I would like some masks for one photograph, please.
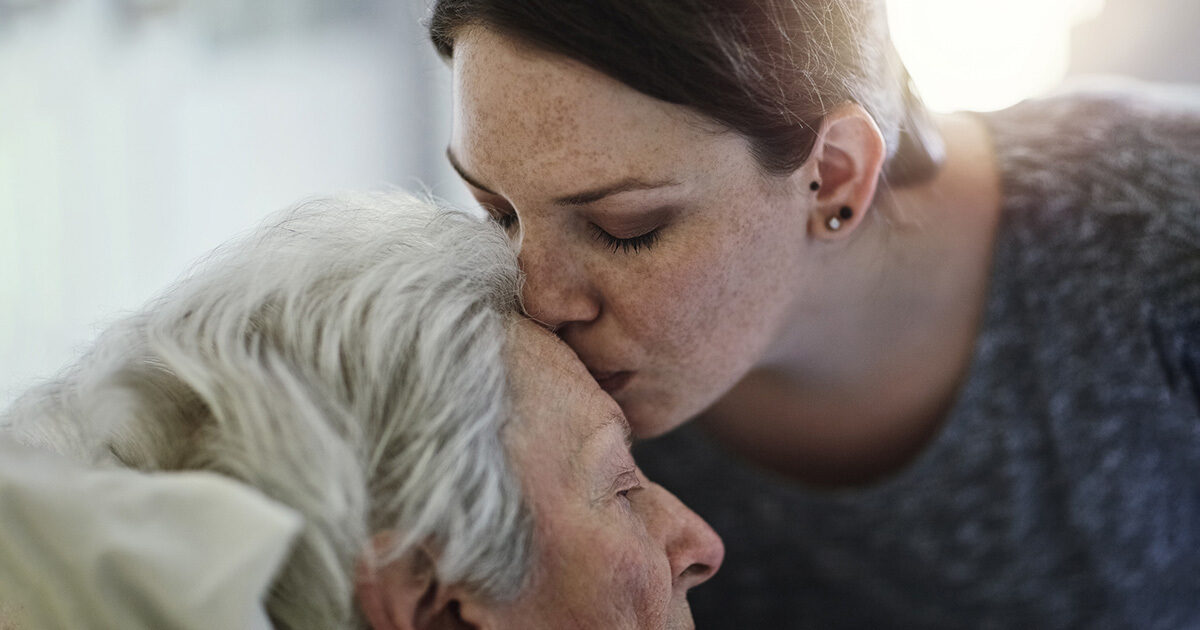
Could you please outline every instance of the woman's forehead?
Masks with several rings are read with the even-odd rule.
[[[690,153],[686,149],[711,139],[713,126],[700,124],[701,117],[687,109],[651,98],[581,63],[553,54],[523,47],[489,31],[474,29],[463,34],[455,58],[454,110],[451,149],[462,165],[485,184],[497,185],[486,180],[516,178],[518,174],[537,173],[549,178],[556,174],[595,170],[598,179],[626,176],[631,170],[641,174],[670,162],[669,157]]]

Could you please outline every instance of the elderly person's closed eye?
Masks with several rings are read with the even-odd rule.
[[[617,404],[603,392],[565,343],[519,314],[517,261],[499,227],[397,193],[348,197],[311,203],[275,219],[251,237],[227,247],[143,311],[111,328],[69,376],[25,395],[3,418],[8,434],[94,464],[108,463],[145,471],[208,470],[238,480],[302,515],[302,530],[263,604],[277,628],[692,628],[685,592],[715,573],[724,555],[720,539],[699,517],[641,474],[629,452],[630,428]]]

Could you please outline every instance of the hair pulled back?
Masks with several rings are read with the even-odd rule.
[[[441,56],[453,57],[455,38],[464,26],[486,26],[547,51],[578,60],[651,97],[690,108],[743,135],[764,172],[780,175],[792,172],[809,158],[823,117],[843,102],[857,102],[876,120],[888,148],[887,177],[892,184],[901,185],[931,179],[942,158],[942,144],[889,38],[885,8],[878,0],[436,0],[429,23],[430,37]]]

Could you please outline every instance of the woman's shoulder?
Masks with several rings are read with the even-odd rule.
[[[1092,81],[983,116],[992,133],[1002,179],[1004,203],[998,253],[1006,258],[1001,273],[1012,277],[1018,289],[1044,296],[1072,296],[1070,300],[1050,300],[1046,308],[1073,310],[1069,317],[1078,325],[1102,311],[1110,321],[1118,305],[1129,306],[1127,317],[1137,320],[1143,306],[1150,305],[1163,317],[1200,313],[1200,86],[1169,86],[1121,81]]]
[[[1001,174],[1005,212],[1010,220],[1034,230],[1064,227],[1063,222],[1081,222],[1080,229],[1141,225],[1153,233],[1171,223],[1200,235],[1200,86],[1175,86],[1110,80],[1078,83],[1045,97],[1029,100],[1004,110],[981,115],[990,129]]]
[[[1154,84],[1112,79],[1077,82],[1041,98],[1028,100],[1001,111],[982,115],[992,134],[1007,195],[1042,197],[1070,197],[1096,205],[1160,204],[1168,200],[1200,199],[1200,86]]]
[[[1200,128],[1200,84],[1178,84],[1156,83],[1121,78],[1089,77],[1070,81],[1042,96],[1025,100],[1008,108],[982,114],[991,126],[1000,132],[1035,139],[1029,132],[1036,131],[1042,140],[1071,145],[1092,144],[1107,141],[1101,132],[1117,130],[1153,130],[1171,128],[1190,131],[1194,148],[1200,148],[1194,136]]]

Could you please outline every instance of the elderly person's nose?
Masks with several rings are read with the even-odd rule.
[[[599,315],[599,299],[582,263],[564,248],[543,243],[533,235],[526,233],[522,238],[519,251],[520,266],[525,275],[525,283],[522,294],[525,311],[533,319],[557,331],[570,323],[589,322]]]
[[[701,517],[687,507],[675,496],[657,484],[650,484],[650,490],[656,494],[657,510],[652,519],[651,526],[665,546],[675,586],[686,590],[705,582],[717,572],[724,558],[724,546],[719,536]]]

